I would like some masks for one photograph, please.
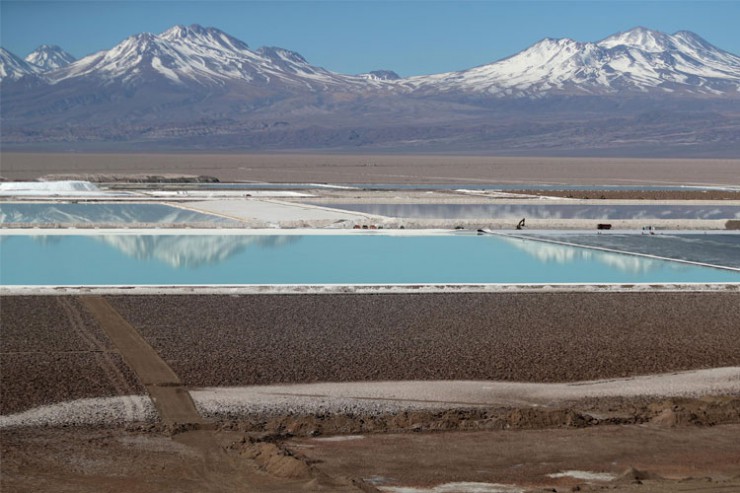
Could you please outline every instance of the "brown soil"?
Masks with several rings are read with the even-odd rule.
[[[164,169],[170,174],[205,175],[214,176],[223,181],[316,182],[328,183],[463,183],[542,183],[651,185],[685,184],[715,184],[738,185],[740,159],[664,159],[494,157],[486,156],[380,155],[261,154],[123,154],[23,153],[3,152],[2,157],[4,178],[27,179],[55,173],[76,174],[96,173],[101,174],[161,174]]]
[[[599,426],[652,424],[664,427],[711,426],[726,424],[740,424],[740,398],[736,396],[710,396],[701,398],[650,399],[646,398],[602,398],[577,401],[561,407],[517,407],[454,409],[442,411],[410,411],[377,415],[373,414],[328,413],[317,415],[277,415],[241,417],[233,421],[223,421],[219,425],[222,430],[258,433],[277,438],[300,436],[346,435],[408,432],[465,431],[570,428],[582,428]]]
[[[79,428],[74,430],[29,428],[6,431],[2,434],[2,471],[0,485],[1,491],[26,492],[88,492],[113,491],[145,493],[167,491],[190,492],[257,492],[288,493],[306,489],[339,492],[358,491],[349,481],[327,477],[302,460],[292,458],[287,451],[270,444],[253,443],[242,433],[218,433],[195,430],[172,435],[149,431]]]
[[[161,420],[168,422],[199,423],[204,421],[197,412],[186,388],[182,387],[179,377],[172,370],[130,324],[119,315],[103,298],[96,296],[88,296],[81,299],[82,304],[86,306],[98,321],[121,354],[128,365],[136,374],[139,380],[143,382],[157,409]]]
[[[0,487],[4,491],[130,491],[137,492],[180,491],[255,491],[274,492],[317,491],[337,492],[378,491],[377,486],[432,486],[452,482],[483,482],[515,485],[528,491],[598,491],[605,487],[610,491],[672,492],[681,491],[720,492],[737,491],[740,486],[740,425],[670,428],[655,425],[431,433],[374,434],[348,441],[325,441],[308,438],[282,440],[254,437],[239,431],[186,431],[174,434],[150,430],[29,428],[3,431]],[[567,478],[551,478],[547,475],[570,470],[610,473],[619,478],[607,483]]]
[[[740,364],[740,340],[737,336],[737,322],[740,318],[740,296],[736,293],[495,293],[487,294],[443,294],[180,296],[120,296],[107,299],[144,337],[189,386],[220,386],[327,381],[400,380],[469,380],[484,379],[541,382],[574,381],[736,365]]]
[[[599,490],[605,485],[547,475],[566,470],[609,472],[621,477],[606,485],[610,491],[674,492],[679,491],[727,492],[740,490],[740,398],[715,396],[698,399],[588,399],[557,408],[460,409],[367,416],[353,415],[261,416],[213,425],[173,419],[154,424],[133,424],[126,428],[22,428],[1,431],[0,490],[5,491],[199,491],[331,492],[378,491],[377,486],[431,486],[456,481],[481,481],[516,485],[528,491]],[[190,369],[185,380],[197,380],[193,367],[206,372],[205,380],[234,375],[226,365],[237,366],[240,359],[253,361],[255,353],[283,362],[276,378],[297,375],[291,368],[329,350],[322,363],[337,372],[327,359],[367,347],[366,352],[344,361],[356,375],[380,367],[365,361],[399,351],[414,363],[400,368],[412,374],[425,364],[451,373],[462,371],[456,361],[479,344],[499,358],[498,345],[518,355],[509,365],[528,364],[525,375],[555,377],[562,365],[592,365],[582,349],[615,354],[609,363],[580,371],[606,376],[631,360],[639,368],[643,358],[657,366],[738,363],[722,351],[737,356],[737,293],[644,293],[439,295],[303,295],[127,297],[87,297],[82,304],[72,297],[1,297],[0,308],[3,324],[2,404],[24,408],[49,398],[64,400],[78,397],[69,382],[98,394],[115,380],[107,371],[111,356],[124,359],[141,375],[150,392],[165,389],[182,392],[181,375],[173,374],[137,333],[138,327],[163,355],[176,354],[171,367]],[[64,359],[64,367],[39,371],[38,354]],[[351,441],[320,441],[307,437],[335,434],[371,434]],[[558,352],[543,365],[523,354],[543,352],[552,344]],[[490,358],[474,352],[467,365],[480,369]],[[304,368],[305,375],[321,375],[321,365]],[[431,357],[417,350],[417,346],[430,347]],[[442,336],[446,350],[432,343]],[[177,406],[178,400],[152,394]],[[23,389],[17,382],[36,382]],[[123,319],[107,301],[125,313]],[[29,375],[48,376],[29,381]]]
[[[0,320],[2,320],[2,336],[0,340],[0,350],[3,354],[29,351],[60,352],[82,351],[94,349],[99,350],[112,350],[113,346],[92,315],[80,305],[79,301],[73,297],[6,296],[1,298],[0,309]]]
[[[665,478],[673,481],[699,475],[711,478],[698,483],[709,491],[733,491],[719,488],[740,486],[737,476],[740,472],[740,443],[736,439],[740,430],[738,424],[711,428],[695,428],[679,432],[653,427],[611,427],[605,428],[457,433],[385,435],[369,435],[363,439],[332,442],[303,439],[288,442],[288,446],[301,451],[309,458],[320,462],[322,470],[332,476],[353,474],[368,483],[389,486],[432,486],[452,482],[481,482],[525,486],[541,492],[545,487],[567,492],[580,483],[586,491],[585,481],[572,478],[552,479],[548,474],[572,470],[612,473],[617,476],[626,472],[627,486],[639,486],[631,483],[637,478]],[[634,491],[681,491],[681,485],[671,481],[654,482]],[[727,479],[737,478],[728,484]]]
[[[129,368],[91,315],[73,297],[27,297],[3,296],[0,300],[0,319],[2,323],[0,370],[0,387],[2,394],[0,401],[0,414],[14,413],[42,405],[73,399],[122,395],[143,394],[145,389]]]

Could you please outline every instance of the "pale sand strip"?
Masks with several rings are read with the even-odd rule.
[[[340,210],[294,202],[286,202],[264,199],[241,199],[239,200],[212,200],[188,203],[187,207],[192,210],[204,213],[213,213],[239,220],[256,222],[280,224],[286,222],[325,222],[369,220],[373,216],[366,213]]]
[[[271,413],[283,414],[288,413],[308,414],[324,412],[351,412],[372,414],[417,409],[442,409],[487,406],[548,406],[585,398],[614,397],[693,397],[725,394],[740,395],[740,367],[721,368],[616,379],[568,383],[531,383],[488,381],[418,381],[327,383],[207,388],[190,391],[191,395],[200,413],[205,416],[238,416],[250,414]]]
[[[153,422],[158,414],[149,396],[137,395],[124,396],[93,398],[75,400],[37,407],[23,412],[7,415],[0,415],[0,429],[6,428],[28,426],[88,425],[119,424],[133,422]]]
[[[190,391],[191,395],[199,411],[207,416],[278,413],[357,412],[375,414],[417,409],[441,409],[488,406],[546,406],[588,397],[643,396],[656,397],[693,396],[727,394],[740,395],[740,367],[721,368],[629,378],[560,384],[544,384],[478,381],[427,381],[326,383],[291,385],[209,388]],[[0,416],[0,429],[24,426],[91,425],[152,421],[156,419],[157,412],[150,397],[134,395],[113,397],[83,399],[42,406],[19,413]]]

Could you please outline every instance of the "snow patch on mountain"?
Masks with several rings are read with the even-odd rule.
[[[37,67],[43,72],[57,69],[65,66],[75,61],[76,58],[59,47],[55,45],[42,45],[25,57],[26,62]]]
[[[158,35],[146,33],[131,36],[111,49],[93,54],[47,75],[48,80],[54,84],[71,79],[93,77],[105,84],[117,83],[130,84],[150,82],[159,79],[182,87],[193,83],[199,86],[222,86],[235,83],[248,83],[254,86],[277,88],[288,87],[315,90],[324,90],[334,87],[366,87],[368,83],[363,77],[338,74],[310,64],[298,53],[275,47],[263,47],[252,51],[247,44],[215,28],[196,25],[186,26],[177,25]]]
[[[26,75],[36,74],[39,70],[37,67],[28,63],[4,48],[0,47],[0,81],[7,79],[10,80],[17,80]]]
[[[360,77],[363,77],[369,80],[379,81],[392,81],[402,79],[396,72],[389,70],[376,70],[366,73],[360,74]]]
[[[683,31],[670,35],[642,28],[636,28],[627,32],[616,34],[596,43],[575,41],[570,39],[545,39],[515,55],[497,62],[458,72],[408,78],[405,83],[408,87],[427,92],[452,92],[459,91],[489,94],[494,96],[539,97],[551,93],[592,94],[614,94],[621,91],[646,92],[654,91],[667,92],[681,91],[702,94],[717,94],[740,91],[740,57],[715,47],[694,33]]]

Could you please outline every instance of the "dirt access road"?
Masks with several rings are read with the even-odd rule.
[[[78,298],[97,319],[106,334],[117,348],[125,361],[142,382],[157,408],[161,420],[165,423],[200,424],[205,422],[198,413],[188,391],[174,372],[157,353],[125,319],[109,305],[104,298],[97,296],[86,296]]]

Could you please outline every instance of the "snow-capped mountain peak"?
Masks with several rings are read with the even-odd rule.
[[[25,57],[25,61],[40,68],[43,71],[54,70],[65,66],[75,61],[75,57],[68,53],[58,46],[54,45],[44,45],[40,46],[35,50]]]
[[[409,86],[429,92],[449,92],[458,91],[484,93],[499,97],[540,97],[552,93],[584,94],[614,94],[622,91],[643,92],[684,92],[713,95],[740,92],[740,57],[716,48],[696,34],[682,30],[672,35],[639,27],[606,38],[598,42],[579,42],[569,39],[546,38],[515,55],[496,62],[460,72],[410,78]]]
[[[462,71],[401,79],[391,71],[378,71],[357,75],[343,75],[312,65],[300,54],[286,49],[268,46],[253,50],[244,42],[218,29],[194,24],[189,26],[177,25],[159,34],[144,33],[131,36],[109,50],[99,52],[59,68],[51,67],[52,53],[61,56],[64,52],[57,47],[43,46],[28,58],[41,66],[49,66],[49,70],[43,70],[3,51],[2,76],[16,79],[25,74],[38,73],[41,80],[54,84],[69,80],[83,79],[97,86],[122,85],[152,88],[164,84],[198,92],[203,87],[239,87],[239,91],[252,91],[259,96],[337,89],[341,93],[371,89],[404,92],[420,91],[425,94],[446,93],[475,93],[497,97],[520,97],[537,98],[552,94],[570,94],[607,95],[628,91],[642,93],[658,91],[662,93],[683,92],[706,95],[740,94],[740,57],[715,47],[697,35],[688,31],[679,31],[672,35],[641,27],[615,34],[597,42],[582,42],[567,38],[545,38],[520,52],[503,60]]]
[[[111,49],[91,55],[48,75],[49,81],[54,84],[71,78],[91,76],[104,83],[149,84],[162,82],[176,85],[221,86],[237,83],[248,83],[254,86],[277,88],[287,86],[304,90],[322,90],[338,84],[370,83],[363,78],[338,74],[311,65],[298,53],[275,47],[265,47],[252,51],[247,44],[215,28],[197,25],[185,26],[177,25],[158,35],[147,33],[131,36]]]
[[[395,72],[391,70],[375,70],[367,73],[360,74],[360,76],[373,81],[394,81],[402,78]]]
[[[0,81],[5,80],[17,80],[24,76],[37,73],[40,70],[35,66],[30,64],[23,60],[4,48],[0,47]]]
[[[209,45],[217,47],[221,49],[237,51],[249,50],[248,45],[242,41],[235,38],[216,28],[210,27],[204,27],[197,24],[187,26],[177,25],[158,35],[161,40],[182,45],[188,44],[199,45]]]
[[[208,34],[209,28],[206,28],[197,24],[193,24],[189,26],[176,25],[160,34],[160,37],[167,40],[178,39],[196,36],[203,36]],[[217,31],[214,27],[209,29],[213,31]]]
[[[716,48],[700,36],[690,31],[682,30],[684,31],[679,31],[673,34],[672,37],[675,40],[679,40],[682,44],[704,49],[707,50],[712,50]]]
[[[267,47],[260,47],[256,52],[276,62],[282,62],[302,64],[308,64],[308,63],[303,56],[296,52],[277,47],[265,46]]]
[[[623,46],[631,48],[635,48],[648,53],[656,53],[666,51],[675,48],[672,37],[664,33],[642,27],[637,27],[630,30],[615,34],[604,39],[597,43],[600,47],[609,49],[618,46]]]

